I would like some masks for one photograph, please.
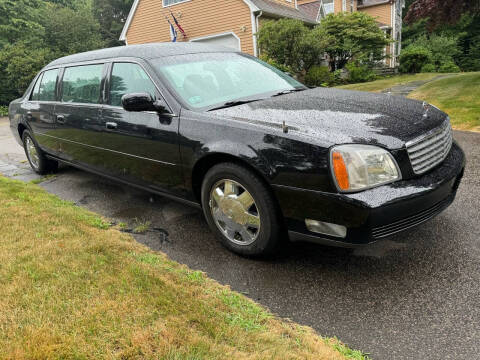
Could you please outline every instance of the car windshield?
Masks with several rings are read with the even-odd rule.
[[[205,110],[224,105],[236,105],[235,102],[250,101],[265,98],[284,91],[306,89],[303,85],[288,75],[258,59],[247,55],[236,53],[203,53],[201,54],[192,54],[168,57],[153,60],[152,64],[159,73],[169,84],[189,108]]]

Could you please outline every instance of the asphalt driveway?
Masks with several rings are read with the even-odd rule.
[[[211,277],[265,305],[276,314],[313,327],[322,335],[337,336],[352,347],[371,353],[372,359],[480,359],[480,133],[455,132],[455,137],[466,151],[468,163],[464,180],[460,187],[456,202],[438,217],[407,234],[400,235],[367,248],[355,250],[338,249],[308,244],[290,245],[274,259],[260,261],[241,258],[226,251],[211,235],[199,211],[68,167],[61,168],[58,176],[41,184],[48,191],[115,220],[127,223],[130,227],[151,221],[151,230],[144,235],[135,235],[138,241],[168,254],[172,259],[207,273]],[[12,141],[7,124],[0,120],[0,173],[25,180],[35,179],[25,163],[21,148]]]

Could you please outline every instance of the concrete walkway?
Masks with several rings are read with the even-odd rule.
[[[447,75],[440,75],[429,80],[423,80],[410,82],[405,84],[397,85],[387,89],[383,90],[382,93],[388,93],[393,95],[402,96],[407,96],[418,88],[428,83],[445,78],[451,77],[454,76],[449,74]]]

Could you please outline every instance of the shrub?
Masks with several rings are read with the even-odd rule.
[[[358,64],[354,62],[352,62],[348,64],[347,63],[346,67],[349,73],[349,77],[348,78],[350,82],[355,83],[365,82],[372,81],[376,79],[376,76],[374,72],[367,65],[363,64]]]
[[[441,73],[456,73],[460,72],[460,68],[452,61],[451,62],[447,62],[440,66],[438,70]]]
[[[328,86],[334,82],[334,74],[330,72],[329,68],[326,66],[312,66],[308,71],[305,77],[305,83],[309,86]]]
[[[411,45],[405,49],[400,56],[400,65],[399,70],[404,73],[416,73],[420,72],[424,65],[429,64],[431,61],[432,55],[430,51],[424,47],[416,45]]]
[[[421,68],[421,72],[424,73],[431,73],[436,72],[436,68],[435,65],[431,64],[426,64]]]
[[[8,107],[6,106],[0,106],[0,117],[7,116],[8,116]]]

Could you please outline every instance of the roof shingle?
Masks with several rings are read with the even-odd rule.
[[[295,8],[279,4],[273,1],[267,0],[250,0],[255,6],[265,14],[277,17],[284,17],[288,18],[297,19],[305,22],[313,24],[317,22],[303,12]]]

